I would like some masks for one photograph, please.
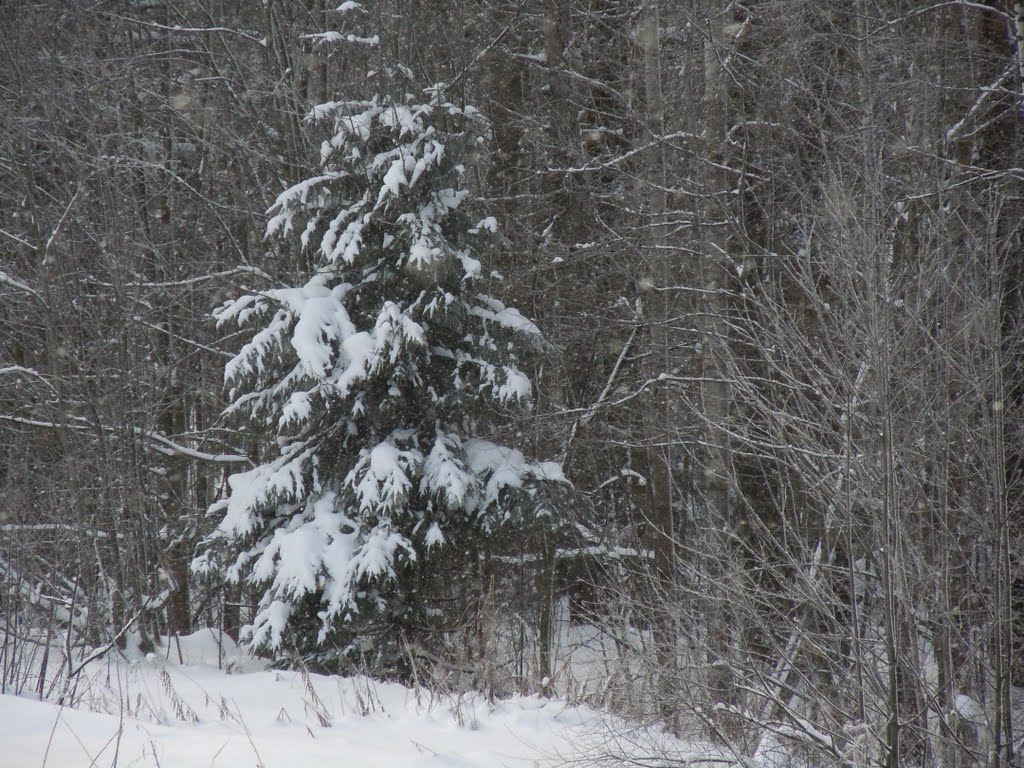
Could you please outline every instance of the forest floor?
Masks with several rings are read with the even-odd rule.
[[[518,697],[490,702],[477,695],[442,694],[358,677],[345,678],[270,669],[232,645],[221,647],[208,629],[165,645],[160,654],[110,654],[90,664],[80,676],[73,706],[61,706],[26,690],[0,696],[0,768],[313,768],[321,766],[352,768],[535,768],[568,764],[590,764],[608,751],[612,733],[617,744],[625,730],[622,724],[586,706],[571,706],[562,698]]]

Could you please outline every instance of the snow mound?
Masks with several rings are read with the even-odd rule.
[[[158,653],[143,654],[132,648],[126,657],[111,655],[90,665],[85,674],[73,709],[28,696],[0,695],[0,740],[5,768],[21,768],[130,765],[139,768],[247,767],[278,768],[327,766],[436,768],[537,767],[557,764],[603,725],[603,717],[586,707],[571,707],[561,700],[526,696],[492,703],[477,695],[441,695],[360,677],[344,678],[289,671],[256,670],[257,662],[217,633],[206,630],[162,644]]]

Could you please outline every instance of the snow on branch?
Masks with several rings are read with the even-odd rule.
[[[189,27],[177,25],[167,25],[123,16],[107,12],[105,16],[147,28],[180,34],[193,34],[208,35],[214,33],[232,35],[264,47],[267,45],[267,38],[261,38],[244,31],[222,26],[200,27]]]
[[[6,272],[0,271],[0,282],[39,298],[39,293],[28,285],[12,277],[8,274]]]
[[[346,42],[352,44],[374,47],[378,46],[380,42],[379,36],[375,35],[367,37],[363,37],[352,34],[344,34],[334,31],[307,34],[300,37],[303,39],[310,40],[319,45],[338,45]]]
[[[166,455],[177,455],[212,463],[224,463],[229,464],[252,463],[248,457],[235,454],[212,454],[200,451],[180,445],[153,431],[136,430],[137,432],[154,441],[151,447],[155,450]]]

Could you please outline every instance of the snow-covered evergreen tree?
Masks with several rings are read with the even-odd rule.
[[[285,191],[272,207],[268,235],[302,247],[310,268],[299,286],[253,293],[227,303],[216,312],[218,323],[252,329],[252,337],[225,369],[231,414],[246,417],[268,435],[265,463],[230,477],[228,496],[211,510],[221,521],[194,566],[199,571],[214,569],[262,590],[251,639],[267,649],[324,641],[335,627],[402,605],[403,614],[430,596],[399,595],[403,571],[428,567],[432,557],[447,552],[461,557],[468,544],[516,525],[553,519],[544,488],[566,486],[558,464],[530,462],[520,451],[484,439],[531,399],[531,383],[520,367],[521,355],[536,352],[542,342],[536,325],[485,293],[485,284],[498,278],[480,262],[495,241],[496,219],[482,215],[466,187],[464,166],[484,144],[487,126],[478,111],[444,102],[435,95],[429,104],[388,99],[328,103],[313,108],[308,122],[328,128],[317,174]],[[308,634],[311,616],[318,621],[312,639]]]

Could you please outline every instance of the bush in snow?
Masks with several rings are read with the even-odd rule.
[[[229,478],[229,494],[210,510],[221,520],[193,567],[258,587],[261,595],[251,631],[254,643],[270,650],[293,646],[304,652],[351,641],[367,622],[381,622],[392,630],[421,626],[438,614],[428,595],[432,563],[463,564],[478,542],[522,525],[553,525],[557,519],[546,500],[566,484],[558,464],[531,462],[521,452],[483,439],[530,402],[531,385],[519,362],[541,346],[536,325],[484,292],[484,283],[495,278],[479,260],[495,240],[496,221],[475,211],[459,159],[469,159],[483,142],[487,126],[477,111],[434,100],[424,105],[379,98],[366,102],[334,102],[314,107],[308,121],[331,129],[321,148],[319,173],[282,193],[270,211],[269,236],[299,241],[310,266],[300,285],[250,294],[224,304],[216,313],[218,323],[251,329],[251,337],[226,368],[230,415],[246,418],[271,438],[266,462]]]

